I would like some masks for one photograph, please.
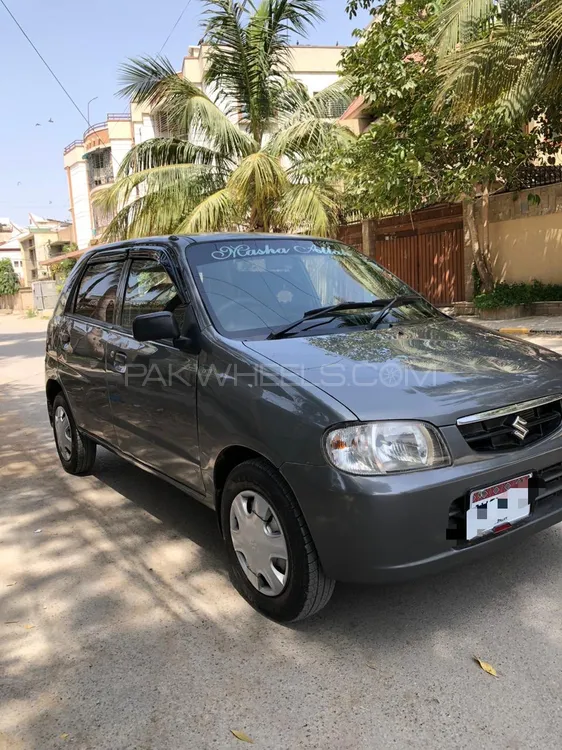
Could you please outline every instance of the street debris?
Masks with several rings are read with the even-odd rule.
[[[498,677],[497,673],[494,667],[488,663],[482,660],[475,655],[473,658],[485,672],[495,677]]]
[[[247,743],[253,744],[254,741],[246,734],[244,732],[237,730],[230,730],[234,737],[238,738],[237,739]]]

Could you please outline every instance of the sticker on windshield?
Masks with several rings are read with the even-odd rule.
[[[326,246],[323,247],[312,244],[306,245],[298,244],[286,246],[281,246],[271,247],[267,242],[263,247],[244,245],[230,246],[224,245],[211,253],[211,257],[217,260],[227,260],[231,259],[275,255],[285,255],[293,253],[301,255],[349,256],[352,254],[342,247],[334,246],[330,247]]]

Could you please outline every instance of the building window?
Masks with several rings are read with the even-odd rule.
[[[103,148],[86,155],[88,166],[88,176],[90,189],[109,184],[113,182],[114,177],[111,152],[111,148]]]
[[[169,118],[167,114],[168,113],[161,112],[153,114],[153,118],[154,134],[156,138],[163,138],[172,137],[171,128]]]
[[[97,237],[103,232],[113,218],[114,214],[103,210],[102,208],[94,203],[92,206],[92,211],[94,236]]]

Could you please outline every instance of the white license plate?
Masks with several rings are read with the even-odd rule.
[[[500,483],[496,485],[471,492],[469,506],[466,519],[466,531],[467,541],[492,533],[498,533],[508,528],[515,523],[529,516],[531,509],[529,499],[529,484],[532,474],[529,474]]]

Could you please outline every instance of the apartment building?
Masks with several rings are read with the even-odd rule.
[[[24,230],[8,218],[0,217],[0,260],[9,259],[14,270],[23,285],[23,259],[21,246],[17,238]]]
[[[34,281],[50,278],[50,272],[48,268],[42,265],[43,261],[62,255],[64,247],[68,245],[73,241],[74,231],[71,223],[54,219],[45,218],[29,213],[29,225],[14,239],[20,244],[23,267],[22,280],[23,286],[29,286]]]
[[[97,191],[113,182],[123,159],[133,144],[133,134],[130,114],[108,114],[106,121],[93,125],[87,129],[80,140],[75,140],[64,149],[64,165],[67,175],[71,213],[75,235],[73,239],[80,249],[85,249],[102,234],[110,219],[93,202],[93,197]]]
[[[105,122],[94,125],[87,129],[82,138],[71,143],[64,149],[64,166],[67,173],[71,213],[75,232],[74,240],[81,251],[97,242],[111,218],[103,213],[93,202],[93,197],[99,189],[113,182],[124,157],[132,146],[153,138],[168,136],[168,127],[165,116],[151,112],[150,106],[131,103],[129,114],[109,114]],[[291,48],[291,66],[293,75],[306,86],[310,94],[314,95],[336,81],[338,76],[338,64],[345,48],[337,46],[319,46],[297,45]],[[214,92],[207,89],[203,82],[209,46],[204,45],[189,47],[180,73],[214,99]],[[334,112],[334,117],[338,117],[344,112]],[[219,107],[226,105],[218,100]]]

